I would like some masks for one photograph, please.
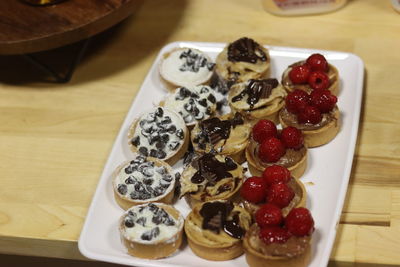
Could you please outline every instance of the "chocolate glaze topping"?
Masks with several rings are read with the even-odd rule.
[[[242,100],[245,95],[249,95],[246,102],[250,105],[250,108],[253,108],[256,103],[262,98],[268,98],[271,94],[272,90],[277,87],[279,83],[277,79],[268,79],[258,80],[250,79],[245,89],[239,94],[232,98],[232,101],[235,102]]]
[[[214,232],[219,233],[221,229],[230,236],[234,238],[241,239],[245,233],[244,229],[240,227],[239,222],[239,218],[238,214],[234,214],[231,220],[227,220],[227,218],[235,206],[230,202],[207,202],[203,204],[199,214],[203,217],[203,221],[202,228],[210,230]]]
[[[223,120],[218,119],[220,118],[212,118],[205,120],[200,123],[200,127],[202,132],[207,138],[209,142],[214,145],[218,142],[223,139],[228,139],[230,135],[231,127],[234,128],[238,125],[240,125],[244,123],[242,116],[238,113],[236,113],[233,119]]]
[[[229,171],[235,170],[237,167],[236,163],[230,158],[228,157],[225,158],[225,162],[221,162],[215,158],[215,155],[211,153],[208,153],[203,155],[192,163],[192,165],[197,171],[190,180],[196,184],[202,183],[205,179],[208,181],[206,186],[210,185],[214,185],[223,178],[232,177],[232,175]]]
[[[231,61],[242,61],[246,62],[255,63],[258,61],[256,60],[266,61],[267,57],[263,50],[261,49],[260,45],[253,40],[249,38],[245,37],[242,38],[232,43],[228,46],[228,60]]]

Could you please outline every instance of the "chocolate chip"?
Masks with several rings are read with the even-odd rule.
[[[145,190],[145,189],[142,183],[138,181],[137,181],[134,186],[135,190],[135,191],[140,192],[146,191]]]
[[[193,107],[192,106],[191,104],[187,103],[185,104],[184,105],[184,109],[189,112],[191,112]]]
[[[193,113],[196,117],[200,112],[200,110],[196,107],[194,107],[193,109]]]
[[[153,230],[147,231],[141,235],[141,239],[144,240],[150,241],[151,239],[155,238],[160,234],[160,230],[159,227],[154,227],[156,228],[151,229]]]
[[[157,154],[156,157],[160,159],[162,159],[166,157],[166,153],[162,150],[157,150]]]
[[[150,154],[151,157],[157,157],[157,150],[153,149],[151,149]]]
[[[164,166],[160,166],[162,167],[159,167],[155,169],[156,171],[157,172],[162,175],[166,173],[166,168]]]
[[[164,149],[165,145],[165,143],[160,141],[159,140],[156,144],[156,148],[159,149]]]
[[[162,177],[162,179],[166,181],[171,182],[173,179],[172,175],[168,174]]]
[[[143,147],[140,147],[138,151],[143,155],[147,157],[148,155],[148,149],[147,148],[142,146]]]
[[[155,190],[149,185],[145,185],[145,187],[147,191],[150,195],[154,195],[155,194]]]
[[[162,117],[164,113],[163,109],[160,107],[158,107],[155,113],[156,116],[158,117]]]
[[[126,217],[124,223],[126,227],[130,228],[134,227],[135,224],[132,218],[128,217]]]
[[[216,99],[214,95],[212,94],[210,94],[207,98],[210,102],[215,103],[216,103]]]
[[[130,210],[128,212],[128,216],[135,218],[137,217],[137,214]]]
[[[124,169],[124,170],[126,174],[130,174],[134,171],[132,166],[130,165],[128,166]]]
[[[129,177],[125,180],[125,184],[134,184],[135,181],[133,181],[135,180],[131,178],[133,177]]]
[[[127,186],[124,184],[120,184],[117,189],[118,191],[121,195],[125,195],[127,192]]]
[[[141,226],[145,227],[147,219],[145,217],[141,217],[137,219],[136,222],[138,224],[143,225]]]
[[[154,194],[155,196],[159,196],[163,194],[165,192],[165,188],[164,188],[160,186],[156,187],[154,189]]]
[[[172,134],[176,132],[176,126],[174,125],[170,125],[167,129],[168,133]]]
[[[141,199],[141,193],[138,191],[132,191],[130,194],[130,198],[133,199]]]
[[[177,141],[173,141],[168,145],[169,149],[170,149],[174,151],[178,148],[180,143]]]
[[[207,107],[207,99],[204,98],[198,101],[198,102],[201,106],[206,107]]]
[[[210,90],[206,87],[202,87],[200,91],[201,94],[206,93],[210,92],[208,91]]]
[[[206,112],[204,112],[208,115],[211,115],[212,113],[212,111],[210,107],[207,107]]]
[[[135,146],[139,146],[140,144],[140,138],[141,137],[137,136],[133,138],[132,137],[131,144]]]
[[[167,116],[165,116],[161,121],[161,123],[165,125],[166,124],[168,124],[172,122],[171,117]]]
[[[204,114],[202,113],[200,113],[194,117],[196,118],[194,119],[198,120],[202,120],[204,118]]]
[[[169,216],[165,219],[164,219],[163,223],[168,226],[174,226],[175,224],[174,220]]]
[[[181,139],[184,139],[184,133],[183,129],[178,129],[175,134],[177,134],[175,135]]]
[[[153,216],[152,221],[154,224],[158,225],[162,223],[163,219],[161,217],[157,216]]]
[[[149,210],[153,212],[153,213],[158,211],[159,209],[155,204],[151,203],[149,203],[148,206]]]
[[[167,134],[163,134],[161,137],[161,141],[165,143],[167,143],[169,140],[169,135]]]
[[[181,87],[179,91],[179,96],[183,99],[189,97],[191,95],[191,91],[184,87]]]

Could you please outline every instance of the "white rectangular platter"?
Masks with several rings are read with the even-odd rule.
[[[342,52],[302,49],[283,47],[265,46],[270,50],[271,62],[271,77],[275,77],[279,80],[285,68],[292,63],[306,58],[313,53],[322,53],[330,63],[338,68],[340,76],[340,90],[338,104],[341,114],[341,130],[335,139],[328,144],[321,147],[310,149],[307,171],[301,179],[305,183],[308,196],[307,206],[311,211],[315,221],[315,230],[312,243],[312,259],[309,267],[322,267],[327,265],[335,237],[348,184],[356,142],[361,104],[363,86],[364,68],[362,60],[356,55]],[[181,267],[194,266],[200,267],[207,266],[247,266],[244,256],[228,261],[220,262],[204,260],[194,255],[186,243],[179,252],[168,258],[159,260],[145,260],[129,256],[121,243],[118,230],[118,220],[123,211],[114,200],[111,182],[111,174],[117,166],[125,160],[130,159],[131,153],[128,147],[127,133],[130,123],[139,114],[157,104],[167,92],[163,85],[158,74],[158,64],[162,54],[176,47],[190,47],[205,51],[213,60],[226,44],[218,43],[176,42],[167,45],[161,50],[144,81],[129,111],[117,137],[102,174],[86,218],[79,242],[79,249],[82,254],[90,259],[134,266],[168,266]],[[183,199],[174,204],[185,217],[189,212],[189,207]]]

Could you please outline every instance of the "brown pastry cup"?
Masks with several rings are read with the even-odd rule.
[[[179,228],[176,234],[172,238],[161,240],[157,242],[153,243],[146,243],[132,240],[123,234],[124,223],[123,221],[124,215],[120,220],[119,225],[119,229],[121,234],[121,238],[122,242],[127,249],[128,253],[132,256],[140,258],[149,259],[158,259],[167,257],[171,255],[179,249],[182,243],[183,235],[183,218],[179,211],[172,206],[159,203],[154,203],[158,206],[162,208],[170,215],[180,222]]]

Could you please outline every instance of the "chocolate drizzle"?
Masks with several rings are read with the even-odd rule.
[[[228,157],[226,157],[224,162],[220,162],[212,153],[208,153],[203,155],[199,158],[193,161],[192,165],[197,171],[191,179],[192,183],[199,184],[206,180],[207,180],[206,186],[215,185],[219,181],[224,178],[232,177],[232,175],[229,171],[235,170],[237,167],[236,163]]]
[[[237,95],[232,98],[232,102],[236,102],[242,100],[245,95],[247,95],[247,101],[246,101],[250,106],[250,108],[253,108],[256,103],[258,103],[259,100],[263,98],[268,98],[271,94],[272,90],[277,87],[279,83],[277,79],[269,79],[257,80],[251,79],[246,86],[246,87],[241,93]]]
[[[244,123],[242,116],[238,113],[236,113],[233,119],[223,120],[218,119],[220,118],[212,118],[205,120],[200,123],[200,127],[202,134],[206,136],[207,141],[214,145],[220,141],[224,139],[228,139],[230,135],[231,127],[234,128],[238,125],[240,125]]]
[[[233,215],[231,220],[228,220],[228,217],[232,211],[234,207],[231,202],[205,202],[200,210],[200,214],[203,218],[202,228],[207,229],[214,232],[218,234],[222,230],[231,237],[241,239],[246,231],[240,226],[239,221],[239,217],[237,213]]]
[[[245,37],[242,38],[232,43],[228,46],[228,60],[231,61],[242,61],[246,62],[255,63],[258,61],[256,60],[266,61],[267,57],[263,50],[261,49],[260,45],[253,40],[249,38]]]

